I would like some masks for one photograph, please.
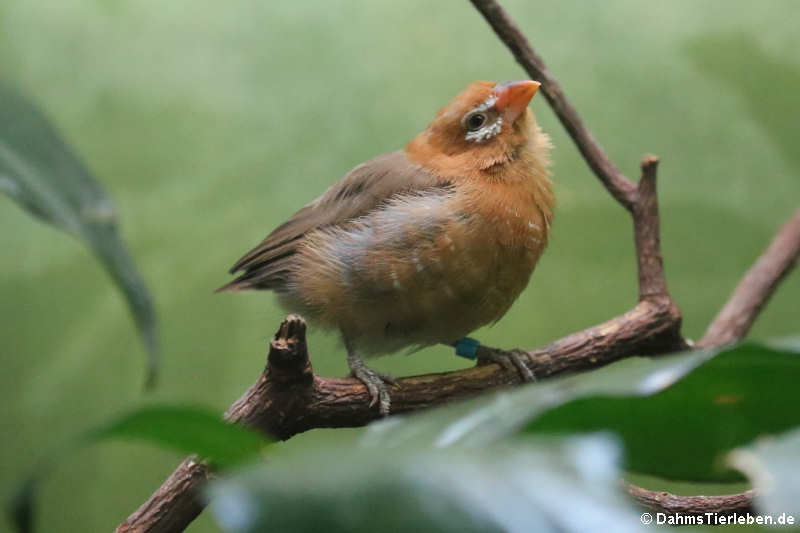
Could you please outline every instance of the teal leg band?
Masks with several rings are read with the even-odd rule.
[[[477,350],[480,345],[479,341],[475,339],[467,337],[465,337],[456,342],[455,347],[455,351],[456,355],[469,359],[474,360],[477,354]]]

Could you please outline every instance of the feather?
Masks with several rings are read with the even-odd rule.
[[[291,272],[293,257],[307,235],[315,230],[326,228],[336,228],[370,213],[398,195],[404,195],[429,188],[449,186],[449,182],[408,159],[404,152],[399,151],[379,156],[356,167],[318,198],[298,211],[288,220],[279,226],[257,246],[246,254],[230,269],[230,273],[243,272],[236,279],[216,290],[274,289],[279,290],[285,287],[287,273]]]

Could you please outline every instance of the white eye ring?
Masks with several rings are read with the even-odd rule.
[[[465,140],[471,142],[483,143],[493,138],[502,130],[503,120],[502,116],[498,116],[493,122],[484,122],[479,128],[474,130],[470,128],[465,135]]]

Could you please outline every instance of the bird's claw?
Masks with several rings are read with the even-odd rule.
[[[387,385],[396,385],[397,381],[393,376],[379,373],[365,366],[364,367],[352,370],[352,375],[366,386],[371,398],[369,406],[371,408],[378,404],[380,416],[388,416],[390,411],[391,401]]]
[[[392,375],[387,373],[375,372],[380,378],[383,382],[387,383],[393,387],[400,387],[398,380],[398,378]]]
[[[508,370],[513,371],[517,371],[524,382],[529,382],[536,381],[535,375],[526,364],[524,360],[528,358],[527,352],[517,349],[513,349],[509,351],[499,350],[486,350],[479,353],[479,364],[496,363]]]

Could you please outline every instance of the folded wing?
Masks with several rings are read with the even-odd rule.
[[[399,151],[377,157],[358,166],[314,201],[301,209],[267,236],[260,244],[237,261],[230,270],[231,274],[241,272],[239,277],[217,290],[282,289],[292,267],[295,253],[302,244],[305,236],[317,229],[337,227],[367,215],[398,195],[420,192],[428,188],[448,187],[448,183],[416,164],[409,161],[404,152]]]

